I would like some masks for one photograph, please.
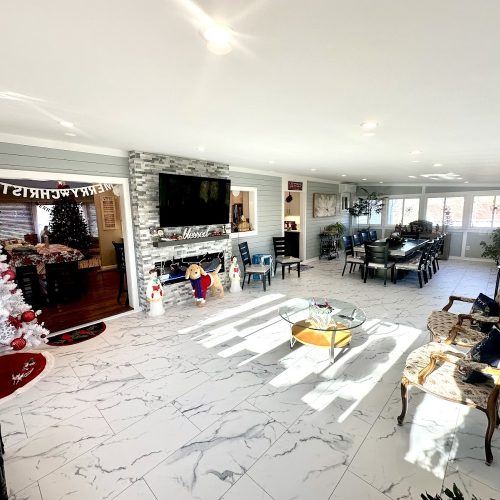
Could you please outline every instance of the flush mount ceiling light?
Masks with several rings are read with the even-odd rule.
[[[416,177],[418,176],[413,175],[409,175],[408,177],[412,179],[418,178]]]
[[[372,121],[367,121],[360,124],[361,128],[366,131],[371,131],[375,130],[378,126],[378,122]]]
[[[240,191],[238,190],[232,190],[231,192],[234,197],[238,197],[240,195]]]
[[[203,152],[205,151],[205,146],[201,145],[199,146],[198,147],[198,151]]]
[[[270,164],[274,164],[276,162],[273,160],[268,160],[269,165]]]
[[[440,167],[444,165],[441,163],[436,163],[432,165],[434,166],[432,167]]]
[[[65,132],[64,136],[65,135],[69,137],[76,137],[76,134],[71,132]]]
[[[414,150],[409,153],[412,155],[418,155],[422,154],[422,151],[420,150]]]
[[[62,120],[58,123],[63,127],[68,128],[72,128],[74,127],[74,123],[67,121]]]
[[[375,132],[367,132],[362,135],[365,137],[371,137],[376,135]]]
[[[448,172],[450,173],[443,173],[421,174],[421,178],[422,177],[434,180],[457,180],[461,179],[461,176],[452,172]]]
[[[345,177],[348,175],[346,174],[341,174],[341,177]]]
[[[311,168],[310,171],[312,172],[314,172],[318,169],[314,168]]]
[[[215,23],[211,25],[201,33],[207,44],[207,48],[213,53],[217,55],[225,55],[232,51],[232,47],[231,42],[233,38],[233,33],[231,29],[226,26]]]
[[[412,163],[420,163],[420,160],[412,160]]]
[[[360,180],[364,181],[367,181],[367,178],[363,178]]]

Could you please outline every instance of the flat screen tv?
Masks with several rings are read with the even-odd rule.
[[[230,179],[224,179],[189,176],[159,173],[159,182],[160,227],[190,226],[216,224],[224,224],[229,222],[230,192]]]

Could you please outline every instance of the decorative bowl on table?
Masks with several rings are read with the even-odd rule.
[[[323,304],[319,304],[314,300],[309,303],[309,320],[312,327],[318,329],[327,330],[334,322],[333,318],[335,313],[334,308],[326,302]]]

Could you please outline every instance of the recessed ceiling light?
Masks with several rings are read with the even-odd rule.
[[[373,121],[366,121],[368,122],[364,122],[360,125],[362,129],[367,131],[371,131],[377,128],[378,127],[378,123]]]
[[[360,180],[364,181],[367,181],[367,178],[363,178]]]
[[[213,53],[219,55],[224,55],[229,53],[232,49],[231,41],[233,37],[231,29],[226,26],[217,24],[213,24],[201,33],[207,43],[207,48]]]
[[[205,151],[205,146],[201,145],[199,146],[198,147],[198,151],[203,152]]]
[[[422,151],[420,150],[414,150],[409,153],[412,155],[418,155],[422,154]]]
[[[468,181],[464,181],[465,184],[468,184],[470,182]]]
[[[71,137],[76,137],[76,134],[74,133],[69,132],[65,132],[64,136],[65,135]]]
[[[313,172],[317,170],[316,168],[311,168],[310,171]]]
[[[463,180],[463,178],[462,177],[458,177],[455,179],[459,180]]]
[[[382,182],[384,181],[379,181],[380,184],[384,183]]]
[[[436,163],[432,165],[434,166],[432,167],[440,167],[444,165],[441,163]]]
[[[414,175],[409,175],[408,177],[414,179],[418,177]]]
[[[366,137],[371,137],[376,135],[376,133],[374,132],[367,132],[362,135]]]
[[[269,165],[270,164],[274,164],[276,162],[273,160],[268,160]]]
[[[62,120],[58,122],[60,123],[59,124],[64,127],[68,128],[72,128],[74,127],[74,123],[67,121]]]
[[[412,163],[420,163],[420,160],[412,160]]]
[[[346,174],[341,174],[341,177],[345,177],[348,175]]]

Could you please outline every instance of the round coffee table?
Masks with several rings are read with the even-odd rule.
[[[290,348],[298,341],[303,344],[329,348],[330,362],[334,363],[334,348],[346,348],[351,342],[352,334],[351,330],[362,325],[366,319],[365,313],[354,304],[336,299],[326,299],[326,303],[331,307],[328,311],[324,308],[310,307],[313,301],[305,299],[292,299],[278,309],[279,315],[290,324]],[[319,317],[315,314],[319,312]]]

